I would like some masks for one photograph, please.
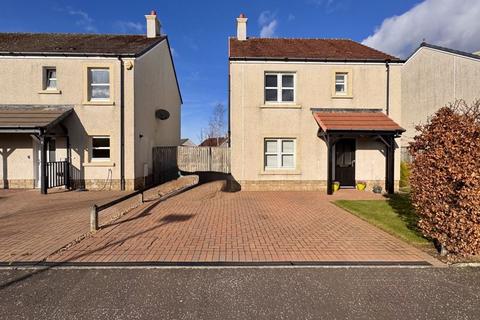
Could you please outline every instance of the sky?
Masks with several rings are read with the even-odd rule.
[[[242,12],[249,18],[247,32],[250,37],[325,38],[349,38],[402,58],[406,57],[424,40],[430,43],[470,52],[480,50],[480,0],[276,0],[236,1],[220,0],[159,1],[145,0],[128,1],[114,0],[79,1],[41,0],[2,0],[2,9],[0,13],[0,32],[47,32],[141,34],[145,33],[145,14],[155,9],[171,44],[176,69],[183,99],[182,114],[182,136],[198,142],[201,128],[206,128],[214,106],[220,103],[227,106],[228,84],[228,37],[236,34],[236,17]]]

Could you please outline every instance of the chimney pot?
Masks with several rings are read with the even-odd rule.
[[[147,27],[147,38],[155,38],[161,35],[161,25],[158,19],[157,18],[157,14],[155,10],[151,10],[151,11],[149,15],[145,15]]]

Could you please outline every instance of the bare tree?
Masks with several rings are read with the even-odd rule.
[[[208,125],[206,129],[201,129],[199,136],[201,142],[208,138],[217,138],[217,146],[219,143],[218,139],[226,137],[226,124],[225,117],[226,113],[225,106],[219,102],[214,108],[210,117]]]

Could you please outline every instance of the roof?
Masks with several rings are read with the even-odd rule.
[[[424,42],[422,42],[418,48],[407,58],[407,61],[413,56],[422,48],[429,48],[445,52],[462,56],[478,60],[480,60],[480,55],[478,55],[474,53],[470,53],[458,50],[448,48],[431,44]]]
[[[347,39],[301,39],[271,38],[252,38],[242,41],[230,37],[229,50],[229,56],[231,60],[239,60],[243,59],[248,60],[294,60],[349,61],[372,61],[383,62],[387,60],[401,62],[402,60],[354,41]]]
[[[46,130],[61,122],[63,120],[73,111],[73,106],[67,106],[63,105],[59,106],[33,105],[0,105],[0,131],[5,130],[33,131],[42,129]]]
[[[211,138],[208,138],[203,141],[199,146],[209,146],[213,147],[220,146],[225,143],[228,139],[225,137],[215,137]]]
[[[391,132],[400,133],[406,131],[385,114],[383,112],[375,111],[347,111],[343,112],[321,111],[317,112],[313,112],[314,117],[319,126],[324,132],[341,131],[348,131]]]
[[[0,54],[7,54],[12,55],[16,54],[47,55],[76,55],[99,56],[137,56],[141,55],[157,44],[163,41],[167,37],[163,36],[154,38],[148,38],[144,35],[123,35],[89,34],[45,33],[0,33]]]

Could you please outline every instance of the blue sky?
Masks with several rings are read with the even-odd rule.
[[[2,0],[2,9],[0,13],[0,32],[74,32],[117,33],[145,33],[145,14],[152,9],[156,9],[174,52],[174,59],[184,101],[182,109],[182,136],[198,140],[200,128],[206,127],[213,107],[218,103],[227,104],[227,38],[236,34],[236,18],[242,11],[248,16],[248,36],[340,38],[348,38],[365,43],[395,55],[406,56],[423,38],[430,42],[463,50],[480,50],[479,28],[480,0],[403,0],[399,1],[357,0],[323,0],[207,1],[132,1],[124,2],[111,0],[93,1],[76,1],[28,0],[22,1]],[[479,48],[472,48],[473,43],[479,43]]]

